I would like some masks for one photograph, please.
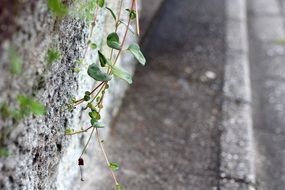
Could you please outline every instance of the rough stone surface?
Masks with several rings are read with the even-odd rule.
[[[6,40],[1,38],[0,61],[0,101],[7,101],[12,104],[18,94],[24,94],[36,97],[48,107],[48,114],[43,117],[28,117],[15,128],[11,128],[11,122],[0,121],[1,134],[11,129],[10,135],[0,145],[7,147],[11,155],[6,158],[0,158],[0,189],[17,189],[21,190],[42,189],[70,189],[73,182],[77,181],[79,172],[77,160],[88,134],[71,137],[63,136],[65,128],[79,129],[86,126],[88,121],[79,108],[69,114],[63,107],[71,96],[79,98],[86,90],[90,90],[94,84],[92,80],[86,73],[87,66],[82,66],[80,74],[76,74],[73,70],[77,65],[75,61],[82,57],[89,30],[89,26],[84,20],[75,18],[54,18],[47,9],[46,1],[17,1],[20,10],[15,15],[11,14],[10,22],[1,24],[1,33],[5,34]],[[103,121],[108,126],[111,119],[115,114],[121,99],[127,86],[125,82],[114,80],[105,101],[104,117]],[[105,10],[99,10],[97,22],[92,40],[101,46],[101,39],[112,30],[111,26],[105,24],[105,20],[112,20]],[[7,51],[11,46],[15,47],[23,60],[23,70],[20,75],[10,76],[9,69]],[[47,66],[45,59],[47,49],[52,47],[59,49],[61,53],[61,60]],[[132,73],[133,69],[132,58],[124,54],[122,58],[125,68]],[[90,49],[87,53],[87,64],[94,62],[98,58]],[[119,2],[107,1],[108,5],[117,10]],[[124,1],[123,9],[130,7],[130,1]],[[104,129],[103,136],[107,133],[108,129]],[[14,3],[6,1],[7,6]],[[118,32],[122,34],[123,26]],[[133,37],[127,41],[134,41]],[[88,153],[86,157],[93,155]]]
[[[253,140],[251,115],[247,113],[251,113],[251,109],[250,105],[246,103],[236,102],[229,100],[224,100],[223,105],[223,121],[222,125],[224,128],[221,137],[221,164],[220,169],[222,178],[229,177],[236,179],[240,179],[246,182],[251,183],[255,182],[254,164],[253,145],[252,147]]]
[[[229,98],[233,100],[237,100],[245,102],[250,102],[251,100],[250,78],[248,77],[241,77],[244,76],[248,76],[250,75],[248,58],[247,54],[239,51],[233,51],[228,49],[226,56],[226,60],[227,64],[225,68],[224,80],[225,80],[224,86],[223,88],[225,97]]]

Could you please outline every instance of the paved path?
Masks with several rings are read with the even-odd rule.
[[[285,9],[285,1],[271,0],[251,0],[248,7],[249,19],[250,54],[251,72],[253,95],[253,115],[256,152],[256,164],[257,190],[285,190],[285,97],[285,62],[285,50],[284,46],[276,44],[275,40],[285,39],[284,25],[285,17],[284,11]]]
[[[155,20],[144,41],[144,49],[148,62],[146,67],[138,67],[133,84],[128,92],[120,112],[112,127],[111,135],[106,141],[106,149],[110,154],[111,160],[121,163],[121,170],[117,173],[126,190],[217,190],[219,179],[219,132],[218,128],[220,120],[222,85],[222,78],[224,58],[224,5],[223,0],[165,0]],[[102,174],[102,178],[94,179],[93,186],[99,189],[112,189],[113,184],[109,175]]]

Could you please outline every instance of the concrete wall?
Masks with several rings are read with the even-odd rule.
[[[0,120],[1,134],[8,129],[12,133],[1,143],[10,151],[10,156],[0,158],[0,189],[68,189],[80,185],[79,168],[77,164],[77,160],[88,137],[88,133],[70,137],[64,136],[64,129],[69,128],[77,129],[88,126],[89,120],[79,107],[71,113],[62,109],[72,95],[78,98],[87,90],[91,90],[95,83],[86,73],[87,65],[81,65],[81,72],[77,74],[73,71],[76,66],[76,60],[82,57],[90,26],[82,19],[68,17],[61,19],[56,19],[49,13],[45,0],[31,1],[9,1],[4,0],[3,4],[0,22],[1,26],[0,51],[0,101],[9,102],[12,106],[18,93],[36,97],[48,107],[47,116],[39,117],[30,116],[13,128],[11,121]],[[103,122],[109,127],[111,119],[116,113],[127,86],[124,81],[114,80],[104,101]],[[112,25],[106,23],[112,22],[111,18],[107,11],[101,10],[98,15],[96,27],[92,39],[98,44],[102,44],[101,40],[105,38],[109,31],[113,30]],[[7,52],[10,46],[16,47],[23,60],[23,69],[21,74],[13,76],[9,73],[9,62]],[[60,60],[48,66],[45,60],[46,53],[49,47],[58,48],[62,55]],[[92,147],[97,146],[95,138],[89,146],[89,150],[84,157],[89,171],[97,165],[89,161],[98,152]],[[134,68],[133,60],[131,56],[123,53],[121,64],[132,73]],[[88,51],[87,56],[88,65],[97,60],[97,51]],[[118,10],[119,1],[107,0],[108,6]],[[130,0],[124,0],[123,10],[130,7]],[[108,132],[107,127],[101,131],[104,138]],[[128,41],[133,41],[136,37],[130,33]],[[122,34],[124,26],[118,32]],[[124,14],[126,20],[127,14]],[[105,47],[103,51],[107,52]]]

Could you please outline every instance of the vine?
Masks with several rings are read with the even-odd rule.
[[[87,73],[97,84],[93,89],[87,91],[78,99],[72,98],[67,105],[67,109],[71,111],[75,109],[80,105],[84,106],[83,110],[88,114],[90,121],[90,125],[84,129],[76,131],[68,127],[63,134],[69,136],[81,134],[90,131],[90,134],[78,158],[78,164],[80,168],[81,180],[84,181],[82,174],[82,167],[84,164],[84,154],[88,148],[92,136],[95,135],[107,166],[114,181],[116,190],[122,189],[122,185],[118,181],[115,173],[120,167],[118,163],[110,161],[107,154],[100,136],[100,131],[104,126],[101,121],[101,111],[104,106],[103,101],[111,80],[115,77],[124,80],[131,85],[133,77],[125,70],[117,65],[120,55],[124,52],[130,52],[140,64],[145,65],[146,61],[144,56],[141,51],[139,45],[135,43],[130,44],[126,47],[126,40],[130,31],[139,37],[140,32],[138,10],[137,0],[131,0],[130,7],[124,12],[128,14],[126,22],[121,18],[123,13],[123,0],[120,0],[118,12],[115,14],[113,10],[105,4],[105,0],[73,0],[71,6],[68,6],[60,0],[48,0],[47,3],[48,8],[56,18],[61,18],[67,16],[83,18],[90,23],[90,31],[85,46],[83,54],[81,59],[77,61],[77,64],[86,64],[87,51],[92,50],[97,54],[98,60],[88,66]],[[15,100],[10,103],[7,101],[0,102],[0,118],[5,122],[15,126],[26,117],[31,114],[36,116],[43,115],[47,112],[47,108],[43,104],[32,97],[23,94],[13,95]],[[106,56],[96,43],[92,42],[92,37],[96,23],[97,16],[100,9],[108,12],[114,21],[114,31],[106,35],[106,44],[110,51],[110,55]],[[20,74],[22,69],[22,61],[21,57],[13,47],[10,47],[9,52],[10,71],[13,77]],[[48,48],[45,59],[48,68],[55,62],[61,59],[62,55],[56,48]],[[5,131],[1,127],[0,140],[0,156],[9,156],[8,151],[3,147],[4,141],[10,133],[12,129]],[[118,28],[123,25],[125,29],[121,40],[118,34]],[[79,66],[75,66],[74,72],[80,72]],[[136,24],[136,30],[132,27],[132,23]]]
[[[130,84],[132,83],[132,76],[122,68],[116,65],[122,52],[127,51],[131,53],[143,66],[146,61],[140,49],[139,45],[134,43],[125,48],[126,39],[129,31],[133,33],[135,32],[130,23],[135,20],[136,26],[136,34],[139,36],[140,31],[139,26],[139,22],[137,0],[131,0],[131,6],[126,10],[128,14],[128,19],[125,23],[121,18],[123,0],[120,1],[119,10],[117,16],[110,7],[107,7],[104,0],[97,0],[95,1],[88,1],[84,4],[80,4],[79,10],[87,11],[87,21],[91,21],[91,25],[89,35],[82,58],[80,62],[85,63],[87,51],[90,49],[97,51],[98,59],[97,63],[92,63],[87,70],[88,75],[97,82],[100,82],[91,90],[85,92],[80,99],[74,99],[73,97],[67,106],[70,111],[82,104],[85,104],[83,111],[87,111],[90,119],[90,127],[76,131],[72,129],[68,128],[65,131],[65,135],[75,135],[90,131],[91,132],[85,145],[84,146],[78,159],[78,164],[80,168],[81,176],[81,180],[84,181],[82,174],[82,167],[84,164],[83,156],[87,149],[93,135],[96,136],[98,143],[115,184],[116,189],[122,189],[122,185],[118,181],[115,172],[120,168],[118,163],[109,161],[108,157],[103,145],[103,141],[100,136],[100,129],[105,127],[100,121],[101,117],[100,113],[103,107],[104,107],[103,102],[105,95],[105,93],[109,87],[109,83],[112,79],[114,77],[124,80]],[[99,9],[104,9],[109,12],[114,20],[114,31],[108,34],[106,40],[107,47],[111,49],[109,56],[105,56],[95,43],[91,41],[94,29],[96,26],[96,20]],[[68,14],[68,8],[59,0],[49,0],[48,3],[49,8],[58,18]],[[121,41],[117,32],[118,28],[121,24],[125,25],[125,30]],[[58,57],[58,54],[50,51],[52,54],[51,58]],[[93,10],[93,14],[89,12]],[[75,70],[79,72],[78,68]]]

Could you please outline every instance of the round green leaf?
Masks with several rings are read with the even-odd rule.
[[[107,45],[111,48],[115,49],[120,50],[121,48],[119,41],[119,37],[117,33],[115,32],[111,33],[107,36]]]
[[[127,9],[125,10],[129,12],[129,16],[131,20],[135,19],[136,18],[136,14],[135,10],[134,10]]]
[[[114,162],[110,162],[109,167],[114,171],[120,170],[119,169],[119,164]]]
[[[139,45],[135,44],[131,44],[128,48],[128,49],[135,57],[138,61],[140,63],[143,65],[145,65],[146,61],[145,57],[144,56],[140,50],[140,49]]]
[[[92,127],[97,128],[104,128],[104,125],[102,123],[98,122],[98,120],[94,118],[93,118],[90,120]]]
[[[91,64],[88,68],[88,72],[87,70],[88,75],[97,81],[107,81],[111,80],[111,76],[110,76],[107,74],[101,71],[98,65],[96,64]]]
[[[91,49],[96,49],[97,47],[96,43],[91,43],[90,45]]]
[[[104,6],[105,2],[104,0],[96,0],[96,2],[98,5],[98,6],[102,8]]]
[[[109,65],[111,69],[112,74],[116,77],[122,79],[126,81],[130,84],[132,84],[132,77],[128,72],[121,68],[111,65]]]

